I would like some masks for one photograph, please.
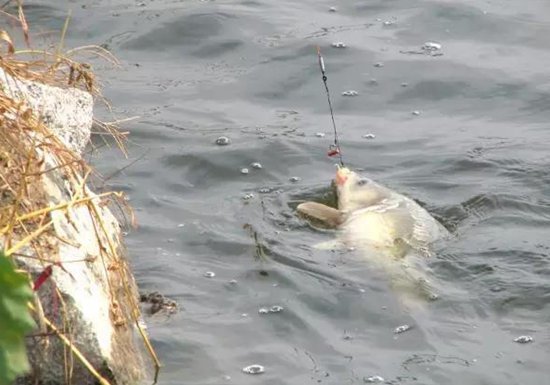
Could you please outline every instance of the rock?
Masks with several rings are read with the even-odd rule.
[[[93,121],[93,99],[90,94],[75,88],[64,89],[13,77],[0,68],[0,90],[12,99],[23,102],[28,105],[48,128],[63,141],[66,146],[77,154],[81,154],[90,139],[91,129]]]
[[[51,212],[55,237],[69,242],[62,242],[44,237],[43,241],[55,250],[51,258],[61,263],[63,269],[54,267],[52,276],[38,291],[44,315],[57,325],[69,324],[73,343],[98,371],[117,384],[133,384],[145,377],[142,347],[137,344],[138,331],[134,322],[134,310],[137,306],[137,291],[133,276],[129,270],[125,258],[119,224],[107,207],[102,207],[97,197],[87,205],[76,205],[68,210],[68,216],[61,210]],[[28,351],[31,364],[42,383],[64,384],[64,345],[56,338],[49,338],[50,343],[45,347],[40,339],[29,339]],[[51,171],[44,181],[50,204],[54,205],[70,200],[69,192],[65,188],[60,174]],[[75,360],[73,383],[92,383],[93,377]],[[40,273],[44,267],[39,261],[31,259],[19,259],[24,268],[35,275]],[[54,289],[59,291],[68,313],[64,317],[55,300]],[[97,236],[94,229],[100,227],[100,220],[105,228]],[[95,196],[86,187],[87,196]],[[79,260],[87,262],[70,263]]]
[[[0,69],[0,86],[5,93],[23,101],[59,140],[39,131],[13,131],[9,121],[25,119],[5,111],[0,134],[19,132],[21,136],[20,146],[24,154],[36,152],[34,167],[42,171],[26,177],[26,183],[32,186],[32,193],[26,197],[28,206],[46,208],[61,207],[48,212],[40,224],[52,224],[29,244],[17,251],[16,260],[19,266],[30,273],[34,280],[50,265],[53,273],[36,291],[38,312],[36,319],[40,329],[27,338],[27,349],[32,371],[28,376],[18,379],[19,384],[39,383],[52,385],[65,384],[67,369],[72,373],[71,384],[92,384],[98,381],[75,356],[66,361],[70,349],[45,323],[44,316],[59,329],[102,376],[113,384],[134,384],[151,379],[150,373],[151,363],[146,361],[138,324],[142,322],[138,306],[139,298],[134,278],[128,266],[120,224],[107,206],[105,197],[97,195],[86,186],[85,180],[78,168],[63,167],[69,157],[78,159],[89,139],[92,120],[92,96],[82,91],[58,88],[25,80],[16,80]],[[14,228],[12,246],[26,235]],[[24,220],[29,229],[36,229],[36,221]],[[19,150],[0,148],[0,153],[9,151],[15,156]],[[16,172],[9,177],[22,179]],[[0,249],[6,241],[0,237]],[[0,198],[5,192],[9,197],[9,192],[0,190]],[[10,173],[5,167],[0,173]]]

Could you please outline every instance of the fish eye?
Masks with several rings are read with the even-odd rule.
[[[358,186],[362,186],[368,184],[369,181],[366,179],[361,179],[356,182],[356,183]]]

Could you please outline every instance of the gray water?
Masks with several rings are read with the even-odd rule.
[[[66,46],[103,44],[123,62],[120,70],[94,61],[95,69],[119,117],[140,116],[123,127],[129,131],[129,160],[114,148],[97,150],[92,161],[105,176],[139,158],[138,162],[109,179],[106,187],[127,192],[140,226],[126,236],[133,268],[142,291],[158,290],[180,303],[177,315],[148,318],[150,336],[163,363],[159,384],[351,384],[379,374],[389,384],[550,384],[550,238],[550,122],[550,4],[545,0],[483,1],[341,0],[337,1],[217,1],[120,0],[114,1],[26,2],[28,21],[40,31],[61,30],[68,9],[73,9]],[[326,98],[317,65],[316,44],[323,50],[345,162],[381,183],[418,201],[450,230],[453,237],[439,245],[428,262],[434,279],[444,284],[441,298],[419,313],[403,310],[384,277],[369,268],[368,261],[312,249],[313,244],[332,239],[333,233],[314,229],[295,216],[294,207],[301,201],[326,195],[336,160],[325,155],[332,138]],[[422,55],[421,46],[430,40],[442,44],[441,51]],[[264,375],[243,374],[242,367],[253,364],[265,365]],[[249,223],[263,248],[264,257],[258,259],[254,239],[244,225]],[[274,305],[285,307],[281,313],[261,315],[257,310]],[[532,335],[534,342],[520,345],[513,340],[520,335]],[[227,147],[213,144],[223,134],[233,141]],[[394,327],[408,323],[413,329],[396,336]],[[354,98],[340,95],[347,89],[359,92]],[[330,45],[341,40],[348,47],[340,50]],[[252,161],[263,164],[261,171],[250,167]],[[99,106],[97,116],[110,118]],[[239,173],[244,166],[250,168],[249,175]],[[203,277],[208,270],[217,274],[212,278]]]

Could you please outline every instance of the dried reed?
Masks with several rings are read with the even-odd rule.
[[[93,170],[80,156],[67,148],[25,103],[13,99],[0,86],[0,243],[5,250],[6,255],[17,255],[23,248],[35,251],[32,257],[40,260],[44,266],[53,262],[48,256],[52,255],[52,244],[47,241],[47,237],[54,237],[51,213],[62,212],[69,218],[74,207],[87,207],[94,222],[97,240],[101,251],[100,257],[109,277],[115,274],[123,289],[125,303],[129,304],[129,313],[120,312],[115,292],[111,292],[112,313],[117,315],[117,324],[136,325],[155,365],[155,382],[161,365],[146,334],[139,323],[140,311],[136,298],[132,295],[131,272],[125,259],[120,253],[97,208],[110,203],[115,203],[133,215],[122,193],[113,191],[95,195],[86,188],[88,177]],[[0,29],[0,66],[9,76],[61,87],[75,87],[91,93],[98,99],[103,100],[91,67],[77,60],[77,56],[84,53],[93,55],[115,65],[119,64],[116,58],[105,49],[92,45],[67,50],[63,49],[69,18],[64,25],[59,44],[55,52],[30,48],[30,33],[21,2],[8,1],[0,10],[0,18],[5,17],[18,24],[28,48],[17,50],[9,33]],[[32,307],[41,324],[47,326],[65,345],[69,354],[65,354],[65,372],[68,383],[71,377],[73,356],[103,385],[109,384],[74,345],[70,336],[59,330],[66,330],[65,319],[60,327],[36,309],[39,305]],[[43,187],[43,177],[53,172],[60,173],[72,192],[70,200],[50,206]],[[109,135],[124,153],[125,134],[119,131],[116,123],[104,123],[96,121],[96,125]],[[5,10],[8,4],[16,8],[16,14]],[[87,263],[86,259],[74,263]]]

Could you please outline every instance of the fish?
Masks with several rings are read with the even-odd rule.
[[[382,270],[388,275],[392,287],[409,299],[403,300],[407,305],[411,305],[411,300],[430,301],[438,298],[437,291],[433,284],[425,260],[431,253],[430,247],[437,241],[449,237],[449,232],[429,212],[413,200],[388,188],[345,167],[338,167],[333,183],[335,187],[337,199],[337,209],[318,202],[308,201],[297,205],[297,211],[299,215],[312,222],[337,230],[336,239],[316,245],[316,249],[345,250],[354,250],[372,266]]]

